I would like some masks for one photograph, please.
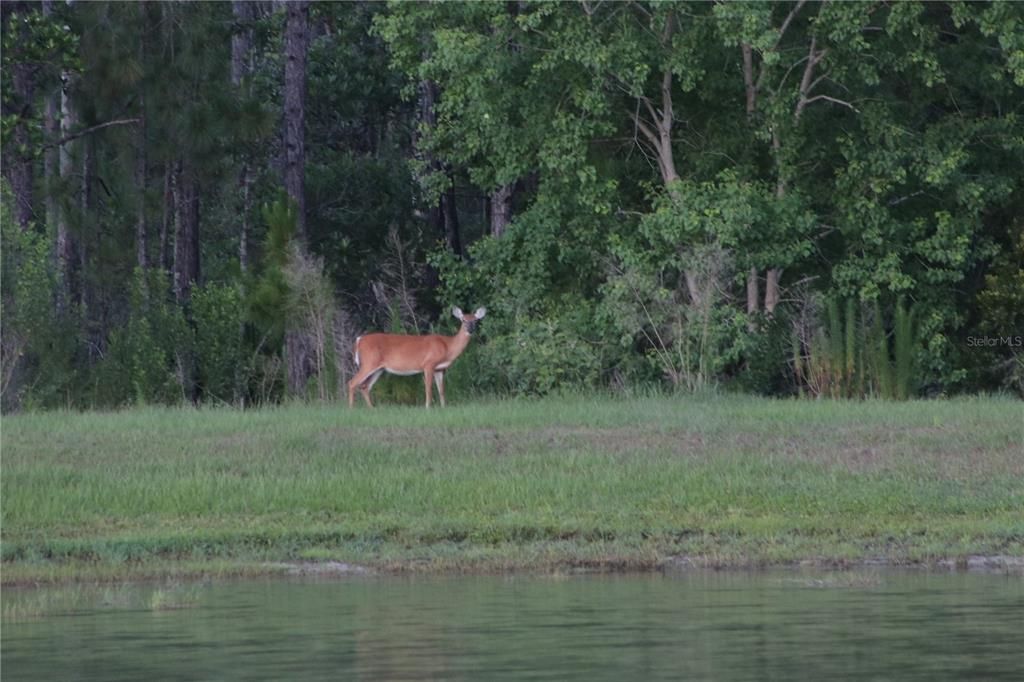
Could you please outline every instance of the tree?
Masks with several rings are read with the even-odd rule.
[[[275,400],[282,392],[306,396],[315,374],[323,397],[348,363],[345,339],[371,327],[424,332],[437,311],[467,300],[485,300],[494,311],[470,362],[480,387],[539,393],[561,386],[657,380],[689,387],[725,380],[777,395],[805,381],[823,347],[843,343],[841,372],[854,377],[862,355],[878,367],[878,384],[916,387],[924,394],[1015,385],[1004,376],[1019,369],[1019,353],[967,351],[966,336],[1004,333],[1015,312],[1024,153],[1024,8],[1014,3],[825,2],[407,3],[46,3],[2,6],[4,212],[4,352],[5,410],[21,405],[117,405],[140,400]],[[254,216],[253,206],[275,203],[283,186],[298,206],[297,256],[268,252],[271,224]],[[277,319],[266,311],[290,302],[307,311]],[[254,305],[268,281],[276,294]]]
[[[459,227],[458,210],[455,194],[454,181],[451,171],[425,141],[425,136],[429,136],[437,128],[437,117],[438,87],[432,80],[424,79],[419,83],[419,124],[422,128],[422,132],[416,135],[414,145],[416,152],[421,158],[420,163],[426,170],[420,177],[420,182],[428,196],[437,195],[430,208],[431,218],[435,234],[442,236],[447,247],[452,253],[461,256],[463,252],[462,240]],[[434,183],[442,183],[442,187],[435,189],[430,186]]]
[[[286,26],[284,40],[285,70],[284,75],[284,146],[285,150],[284,183],[287,193],[297,204],[297,236],[300,244],[307,245],[305,186],[305,105],[307,90],[307,62],[309,43],[309,0],[286,3]]]
[[[30,126],[35,107],[34,102],[37,66],[33,52],[35,33],[39,25],[39,14],[31,2],[12,2],[3,4],[2,33],[4,40],[4,71],[5,75],[3,109],[5,151],[4,176],[8,181],[13,192],[16,207],[15,218],[23,230],[27,230],[35,217],[34,194],[34,165],[31,151]]]
[[[232,5],[233,16],[236,24],[232,37],[231,81],[234,87],[241,90],[245,81],[250,78],[252,69],[253,31],[253,23],[256,17],[256,5],[250,0],[233,0]],[[239,183],[242,195],[240,229],[238,250],[240,267],[243,272],[248,271],[249,264],[250,214],[252,210],[250,164],[250,160],[243,155],[239,177]]]

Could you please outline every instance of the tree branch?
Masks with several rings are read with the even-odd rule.
[[[808,0],[800,0],[790,12],[784,20],[780,27],[778,36],[770,51],[776,51],[778,48],[790,24]],[[760,91],[766,74],[766,69],[762,68],[757,80],[755,87],[755,92]]]
[[[660,126],[663,136],[670,137],[672,124],[673,112],[673,106],[671,90],[672,82],[672,70],[667,64],[664,69],[661,89],[662,99],[662,125]],[[663,47],[671,52],[671,44],[675,29],[674,22],[674,15],[670,13],[666,18],[666,23],[662,39]]]
[[[772,49],[776,49],[781,42],[788,27],[800,10],[806,3],[807,0],[799,0],[799,1],[787,16],[780,27],[778,37]]]
[[[649,97],[644,96],[637,98],[643,103],[649,114],[651,118],[651,123],[657,126],[657,122],[659,118],[658,114],[651,103]]]
[[[754,82],[753,73],[753,61],[752,48],[750,44],[744,43],[741,46],[743,61],[743,73],[746,92],[746,109],[748,117],[752,115],[756,108],[757,87]]]
[[[644,136],[651,144],[656,151],[659,147],[659,137],[649,125],[643,121],[638,112],[633,114],[633,118],[636,126]]]
[[[808,93],[814,90],[817,86],[820,83],[828,78],[828,74],[827,72],[817,77],[813,82],[810,83],[807,91]]]
[[[801,81],[799,92],[800,98],[795,108],[793,117],[794,123],[798,122],[803,110],[809,102],[808,95],[812,84],[811,80],[816,66],[824,57],[827,53],[827,48],[816,52],[816,36],[812,36],[808,53],[807,61]]]
[[[855,112],[860,113],[858,109],[851,103],[840,99],[825,95],[817,95],[804,101],[805,106],[819,100],[824,100],[847,107]]]
[[[672,80],[672,71],[666,68],[663,74],[662,87],[662,121],[659,127],[663,134],[667,136],[671,134],[672,123],[673,119],[673,107],[671,90]]]
[[[84,136],[105,128],[117,125],[123,125],[136,124],[141,122],[142,118],[132,118],[130,119],[123,119],[110,121],[90,127],[69,135],[57,141],[43,145],[42,150],[61,146],[80,137]]]

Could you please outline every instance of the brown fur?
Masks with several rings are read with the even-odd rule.
[[[431,335],[420,336],[374,333],[358,338],[354,349],[360,366],[348,386],[349,408],[353,407],[355,390],[359,390],[368,406],[373,407],[370,394],[373,385],[384,371],[399,374],[424,374],[426,407],[430,408],[432,400],[431,379],[436,384],[442,407],[445,406],[444,373],[466,348],[470,338],[470,329],[478,319],[475,314],[460,315],[462,324],[458,333],[453,336]]]

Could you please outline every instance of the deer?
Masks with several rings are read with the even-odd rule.
[[[407,335],[375,333],[357,337],[354,346],[354,356],[357,372],[348,384],[348,408],[354,408],[355,390],[359,389],[368,407],[374,407],[369,394],[372,387],[384,372],[406,376],[422,373],[424,377],[426,402],[426,408],[430,409],[432,401],[432,381],[436,384],[441,406],[445,408],[444,373],[466,348],[481,319],[486,315],[486,308],[480,307],[472,314],[464,314],[460,308],[453,306],[452,315],[461,322],[461,329],[453,336],[437,335]]]

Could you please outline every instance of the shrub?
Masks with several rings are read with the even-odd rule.
[[[565,389],[593,387],[599,378],[601,368],[597,355],[588,343],[571,329],[564,328],[556,318],[533,319],[519,318],[509,332],[491,337],[477,352],[480,364],[478,382],[483,381],[495,388],[507,390],[517,394],[542,395]]]
[[[876,302],[871,308],[863,308],[850,298],[843,304],[835,298],[823,301],[817,296],[809,296],[801,303],[801,314],[794,319],[792,335],[792,367],[798,390],[813,397],[862,397],[869,395],[887,398],[908,399],[916,394],[920,379],[920,369],[916,357],[920,346],[914,312],[901,298],[894,307],[891,341],[881,306]]]
[[[308,377],[309,387],[321,401],[332,397],[336,386],[334,351],[335,308],[332,287],[324,273],[322,260],[305,255],[297,248],[293,247],[290,257],[283,270],[284,278],[287,287],[286,308],[286,324],[288,340],[285,359],[289,374]]]
[[[130,296],[130,313],[125,325],[111,332],[106,355],[96,370],[95,400],[101,404],[115,406],[127,404],[172,404],[188,399],[186,388],[192,384],[190,355],[194,348],[194,336],[183,311],[169,296],[170,288],[166,274],[158,271],[143,271],[135,269]]]
[[[638,345],[650,364],[676,389],[700,390],[717,383],[729,366],[739,361],[751,342],[746,315],[730,305],[725,295],[731,276],[731,260],[728,253],[715,244],[689,249],[684,258],[687,276],[666,264],[653,264],[624,249],[603,291],[606,314],[619,333],[621,343],[628,348]]]
[[[73,309],[59,311],[55,305],[57,285],[50,244],[46,236],[35,229],[21,230],[10,213],[11,197],[7,184],[3,181],[0,199],[0,240],[3,244],[1,309],[3,317],[3,339],[0,357],[0,376],[2,380],[2,407],[6,411],[22,408],[66,406],[73,403],[78,393],[80,377],[75,365],[75,355],[81,343],[77,322],[77,311]]]
[[[193,290],[191,302],[195,333],[200,385],[205,399],[226,402],[237,402],[243,397],[248,375],[247,364],[249,354],[243,343],[244,312],[241,288],[236,284],[211,284]]]

